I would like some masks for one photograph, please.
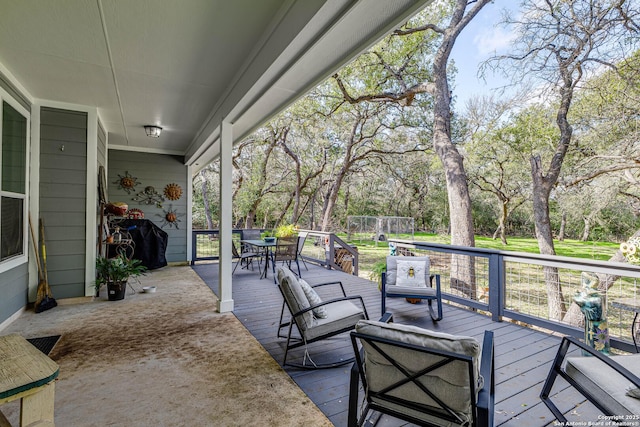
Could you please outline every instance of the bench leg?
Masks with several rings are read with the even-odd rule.
[[[0,410],[0,427],[12,427],[8,420]]]
[[[40,388],[39,392],[23,397],[21,401],[21,416],[20,425],[24,427],[44,421],[43,425],[53,425],[54,421],[55,380]]]

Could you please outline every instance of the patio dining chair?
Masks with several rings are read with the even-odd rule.
[[[351,335],[356,360],[351,371],[348,414],[348,427],[360,426],[383,414],[419,425],[428,426],[492,426],[494,415],[494,393],[495,389],[493,335],[492,331],[485,331],[482,345],[473,337],[457,336],[431,331],[414,326],[374,321],[359,321]]]
[[[552,400],[552,389],[558,376],[567,381],[573,389],[577,391],[600,410],[605,419],[622,421],[637,420],[640,413],[640,354],[607,356],[573,337],[566,336],[562,339],[555,358],[540,395],[541,400],[550,410],[558,421],[564,425],[568,424],[567,419],[563,413]],[[571,357],[570,347],[578,351]]]
[[[333,362],[317,363],[312,359],[307,347],[311,343],[333,337],[352,330],[358,321],[368,319],[368,314],[362,297],[358,295],[347,296],[341,282],[334,282],[319,284],[311,286],[287,268],[277,267],[278,287],[282,294],[284,302],[277,333],[278,338],[287,338],[282,364],[308,369],[332,368],[353,362],[353,358],[343,358]],[[302,346],[306,347],[302,363],[287,363],[288,351]],[[320,298],[315,289],[330,286],[332,290],[339,287],[340,291],[337,296],[324,301]],[[285,305],[290,314],[290,318],[287,322],[283,322],[284,310]],[[280,330],[288,327],[287,335],[281,335]]]
[[[434,322],[442,319],[442,299],[441,292],[440,275],[429,275],[430,264],[429,257],[407,256],[388,256],[386,262],[386,272],[382,273],[381,292],[381,312],[386,313],[386,299],[393,297],[407,298],[412,299],[427,300],[430,315]],[[437,312],[434,312],[433,302],[436,303]],[[435,278],[435,288],[433,283]]]
[[[238,252],[237,248],[234,242],[232,240],[232,260],[237,260],[236,264],[232,271],[232,275],[234,274],[238,266],[240,265],[247,269],[251,267],[253,271],[253,260],[256,259],[261,260],[261,255],[255,252]]]
[[[273,274],[274,278],[274,283],[277,283],[276,272],[276,263],[280,262],[288,267],[292,272],[292,263],[295,262],[297,269],[297,276],[301,278],[301,272],[298,259],[298,237],[290,238],[285,238],[281,237],[276,240],[276,245],[271,252],[270,256],[271,256]]]
[[[303,251],[307,236],[308,236],[308,232],[299,231],[298,235],[297,248],[297,256],[299,260],[302,260],[304,267],[308,272],[308,268],[304,259],[302,256],[302,251]]]

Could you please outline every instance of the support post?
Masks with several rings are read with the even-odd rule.
[[[221,124],[220,141],[220,187],[219,250],[218,297],[219,295],[218,308],[218,312],[228,312],[234,310],[234,302],[232,298],[232,165],[233,131],[231,123],[223,121]]]

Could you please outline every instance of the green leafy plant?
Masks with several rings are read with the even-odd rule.
[[[296,235],[297,235],[297,231],[296,227],[292,224],[282,224],[277,227],[274,232],[275,237],[282,238],[292,237]]]
[[[131,277],[136,277],[145,274],[147,268],[142,265],[142,261],[134,259],[129,260],[122,255],[118,255],[117,257],[111,258],[100,257],[96,258],[96,274],[95,287],[97,292],[105,284],[109,282],[122,282],[126,281]]]
[[[378,283],[378,288],[381,289],[382,281],[382,274],[386,272],[386,260],[384,261],[379,261],[373,264],[371,271],[369,272],[368,279],[374,281]]]

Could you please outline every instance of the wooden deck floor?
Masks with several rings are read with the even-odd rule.
[[[386,310],[394,313],[394,322],[409,324],[447,333],[473,336],[480,340],[485,329],[494,331],[496,391],[495,425],[520,427],[553,425],[554,417],[538,397],[561,338],[507,322],[494,322],[488,317],[472,311],[444,304],[444,319],[434,324],[429,317],[425,304],[411,304],[402,299],[389,299]],[[269,271],[269,278],[260,280],[258,272],[238,269],[234,275],[233,296],[236,316],[278,362],[282,362],[285,339],[277,338],[276,331],[282,304],[282,298]],[[286,366],[285,370],[336,426],[346,426],[350,364],[341,368],[317,370],[303,370]],[[380,315],[380,295],[376,284],[361,278],[310,265],[308,271],[302,267],[302,277],[312,284],[341,279],[348,295],[358,294],[363,296],[370,318],[377,319]],[[562,383],[558,382],[555,389],[561,392],[555,400],[561,409],[567,413],[572,421],[597,421],[597,411],[576,393],[570,389],[562,391]],[[336,338],[309,345],[309,352],[314,361],[321,362],[327,358],[333,360],[339,357],[352,358],[351,344],[345,334]],[[213,290],[217,293],[217,264],[200,264],[192,267]],[[378,426],[402,426],[407,424],[384,416]],[[289,358],[301,360],[304,353],[303,347],[290,352]]]

